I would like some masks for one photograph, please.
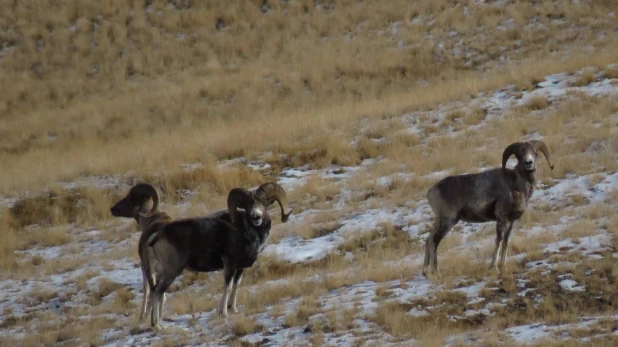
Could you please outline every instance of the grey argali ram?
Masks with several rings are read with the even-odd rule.
[[[504,150],[502,157],[502,167],[488,170],[477,174],[466,174],[446,177],[430,188],[427,194],[428,202],[435,216],[435,220],[432,231],[427,238],[423,270],[423,275],[427,275],[430,267],[433,272],[438,272],[436,251],[440,242],[451,229],[460,221],[475,223],[496,222],[496,236],[495,247],[490,267],[494,267],[499,271],[496,261],[500,251],[500,264],[506,270],[505,264],[510,235],[513,227],[513,223],[522,216],[534,191],[536,182],[535,175],[539,152],[543,153],[551,169],[555,168],[550,161],[549,150],[544,142],[536,140],[513,143]],[[518,162],[514,169],[506,169],[506,163],[513,154]]]

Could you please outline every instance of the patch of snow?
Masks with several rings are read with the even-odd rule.
[[[478,310],[466,310],[465,312],[465,316],[468,317],[474,316],[481,315],[491,316],[492,314],[490,310],[486,309],[480,309]]]
[[[425,310],[419,310],[416,308],[412,308],[407,314],[412,316],[417,317],[429,316],[429,312],[428,312]]]
[[[618,320],[618,315],[614,315],[612,316],[583,317],[581,322],[563,324],[559,325],[550,325],[541,323],[518,326],[506,329],[506,333],[518,344],[529,344],[548,339],[554,339],[558,337],[554,334],[564,331],[571,331],[575,329],[586,329],[602,320]],[[563,340],[570,336],[568,335],[562,337]]]
[[[264,250],[264,254],[273,254],[289,262],[294,263],[317,260],[321,259],[345,240],[343,237],[333,234],[309,240],[304,240],[296,236],[292,236],[281,239],[279,243],[267,245]]]
[[[560,285],[564,290],[574,292],[584,292],[586,287],[582,286],[578,285],[578,284],[575,280],[569,279],[565,279],[560,282]]]
[[[479,296],[480,295],[480,291],[486,286],[486,282],[483,281],[472,285],[471,286],[454,289],[454,291],[465,293],[468,298],[475,298]]]

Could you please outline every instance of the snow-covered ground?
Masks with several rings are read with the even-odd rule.
[[[101,239],[102,230],[71,230],[71,242],[65,245],[45,248],[33,248],[19,253],[20,261],[31,261],[36,257],[48,261],[77,259],[77,263],[61,273],[55,273],[53,268],[24,280],[5,280],[0,283],[0,338],[23,336],[45,324],[61,324],[68,322],[71,310],[89,309],[89,296],[98,291],[103,278],[126,287],[136,295],[131,301],[138,308],[141,300],[141,275],[136,259],[132,254],[139,236],[135,233],[119,242]],[[265,247],[265,255],[294,264],[306,264],[320,260],[351,238],[380,229],[386,223],[390,223],[423,246],[432,213],[424,198],[402,206],[380,207],[380,198],[369,198],[352,211],[343,208],[352,197],[364,192],[348,183],[356,176],[366,174],[383,159],[367,159],[357,166],[341,168],[336,166],[312,171],[309,167],[285,168],[277,179],[287,191],[293,191],[316,177],[338,188],[339,192],[329,202],[329,207],[341,210],[339,226],[325,235],[309,239],[294,234],[294,230],[308,223],[324,210],[308,208],[296,212],[285,225],[275,224],[274,229],[284,229],[283,237]],[[412,303],[422,299],[431,300],[437,292],[453,291],[465,294],[466,300],[462,314],[449,316],[449,320],[455,321],[481,315],[490,317],[508,302],[496,302],[483,297],[484,290],[493,290],[487,279],[455,288],[427,280],[418,273],[410,273],[407,279],[383,282],[363,281],[331,290],[317,299],[320,309],[308,318],[310,322],[323,320],[327,311],[353,311],[352,327],[342,330],[324,331],[320,340],[327,345],[352,345],[359,343],[382,345],[401,342],[375,323],[371,318],[379,305],[389,302]],[[515,95],[512,87],[481,94],[470,103],[454,102],[442,105],[433,111],[405,114],[400,117],[411,133],[421,134],[424,126],[442,120],[448,113],[480,105],[486,112],[485,121],[473,126],[477,130],[489,121],[499,119],[511,108],[527,104],[533,98],[542,96],[551,102],[558,102],[577,92],[592,96],[612,96],[618,93],[618,79],[601,79],[586,86],[571,87],[574,75],[559,74],[549,76],[531,91]],[[158,335],[148,330],[132,331],[135,315],[109,314],[118,321],[114,328],[101,331],[100,337],[103,345],[114,346],[134,345],[145,346],[166,338],[173,339],[178,336],[192,344],[226,345],[233,334],[234,319],[219,319],[214,310],[180,315],[166,314],[166,331]],[[607,200],[618,187],[618,172],[599,171],[593,175],[571,175],[539,186],[532,199],[531,206],[571,209],[572,214],[551,225],[517,226],[513,238],[533,237],[550,233],[558,234],[582,216],[564,201],[575,194],[585,197],[590,204],[607,204]],[[267,346],[276,346],[305,344],[313,334],[308,324],[289,326],[285,323],[285,314],[294,314],[302,298],[285,298],[283,314],[275,314],[275,306],[269,306],[250,317],[262,327],[259,331],[239,337],[242,341]],[[531,271],[548,271],[562,265],[546,260],[554,254],[578,254],[586,259],[599,258],[605,252],[617,252],[612,247],[613,233],[597,225],[591,235],[561,239],[544,244],[542,248],[546,259],[528,262],[525,266]],[[527,344],[553,338],[571,338],[567,331],[574,329],[586,329],[602,321],[618,321],[618,314],[582,317],[580,322],[554,325],[541,322],[510,327],[501,333],[516,343]],[[485,238],[467,239],[481,229],[479,225],[461,223],[462,242],[447,252],[454,253],[493,246],[493,232]],[[103,188],[124,187],[121,177],[86,177],[77,181],[64,183],[67,187],[88,186]],[[570,273],[556,276],[557,286],[567,292],[583,293],[587,290]],[[525,274],[515,274],[517,297],[534,297],[535,289],[528,286]],[[395,179],[405,181],[415,177],[415,173],[402,172],[374,179],[377,185],[389,186]],[[412,252],[409,256],[392,264],[406,264],[418,270],[424,253]],[[287,279],[283,278],[240,289],[257,292],[268,286],[286,285]],[[40,311],[48,311],[53,315],[29,320],[23,324],[10,324],[9,320],[28,316]],[[444,338],[447,345],[460,341],[473,343],[472,332]],[[268,169],[268,164],[239,159],[221,166],[243,163],[256,170]],[[413,307],[407,314],[417,317],[427,316],[435,307]],[[106,227],[123,231],[131,227],[132,221],[116,221]],[[452,136],[454,129],[442,129],[427,137]],[[201,289],[190,286],[169,296],[182,296],[184,290],[199,295]],[[420,177],[436,181],[450,172],[444,171]],[[10,206],[15,200],[0,198],[0,205]],[[114,292],[102,298],[102,302],[114,302]],[[526,255],[522,253],[510,257],[521,261]],[[111,249],[120,250],[116,255],[105,255]],[[212,274],[213,282],[219,285],[218,274]],[[306,281],[321,282],[325,278],[310,278]],[[583,343],[599,337],[581,337]],[[185,170],[195,169],[196,165],[188,165]],[[489,259],[489,252],[478,257]],[[378,295],[379,290],[388,295]],[[618,337],[618,330],[611,333]],[[618,122],[618,113],[613,118]]]

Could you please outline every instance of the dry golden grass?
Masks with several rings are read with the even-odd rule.
[[[159,167],[175,168],[181,163],[194,162],[212,154],[219,158],[257,154],[267,149],[280,153],[289,152],[291,139],[306,141],[309,134],[317,134],[360,117],[399,113],[458,96],[471,95],[506,83],[528,81],[554,71],[571,71],[585,65],[600,65],[613,60],[611,50],[583,58],[574,56],[559,62],[548,54],[558,48],[563,52],[586,43],[599,49],[611,47],[612,21],[603,5],[584,7],[565,2],[560,5],[564,20],[575,25],[577,35],[559,35],[564,27],[553,20],[554,8],[541,2],[532,5],[515,3],[498,12],[491,4],[471,4],[466,15],[459,7],[445,11],[446,3],[436,5],[427,0],[412,5],[401,0],[382,5],[353,2],[317,9],[303,2],[272,4],[267,16],[260,12],[257,2],[245,6],[221,3],[174,8],[152,3],[146,8],[115,1],[81,7],[75,2],[64,3],[49,11],[47,2],[34,8],[26,6],[8,7],[2,12],[11,13],[15,21],[2,23],[8,47],[2,61],[6,72],[0,82],[6,92],[0,102],[5,118],[2,130],[2,160],[14,163],[1,171],[4,193],[27,187],[39,187],[59,178],[71,179],[82,173],[99,174],[125,172],[139,167],[138,175]],[[478,43],[475,27],[491,27],[510,18],[517,18],[506,32],[487,30],[485,39]],[[467,71],[471,68],[507,71],[485,80]],[[549,30],[519,35],[533,17]],[[455,51],[459,40],[478,54],[471,61]],[[339,157],[328,154],[317,162],[354,162],[356,155]],[[506,56],[512,61],[529,58],[525,65],[501,66],[497,58]],[[446,45],[442,48],[423,43],[429,34]],[[393,22],[401,22],[396,32],[378,36],[380,29],[390,29]],[[415,87],[419,79],[447,82]],[[607,32],[606,38],[588,35],[595,30]],[[221,18],[228,26],[218,31],[215,24]],[[318,141],[306,143],[308,148],[319,148]],[[462,36],[456,40],[450,37],[452,30]],[[419,24],[408,22],[416,17],[421,20]],[[432,15],[435,24],[427,24]],[[344,38],[351,32],[353,40]]]
[[[438,292],[435,300],[424,303],[425,307],[429,307],[435,304],[442,303],[441,307],[431,311],[430,316],[424,316],[418,317],[407,313],[412,309],[416,308],[417,304],[405,304],[393,302],[387,302],[379,305],[374,316],[371,318],[374,322],[383,327],[389,333],[397,337],[404,337],[418,339],[433,339],[440,333],[440,340],[449,335],[456,333],[462,329],[457,324],[467,325],[464,323],[453,323],[448,321],[448,315],[457,314],[461,314],[466,300],[465,294],[454,292]],[[477,325],[481,322],[469,322],[469,324]]]
[[[16,261],[15,250],[19,248],[21,244],[21,240],[19,239],[17,230],[16,230],[14,221],[6,210],[2,210],[0,213],[0,227],[3,231],[3,241],[0,245],[0,268],[7,270],[14,270],[17,264]]]
[[[125,287],[120,287],[115,292],[115,296],[113,306],[113,310],[120,313],[124,313],[132,311],[136,306],[130,302],[135,296],[130,290]]]
[[[253,318],[245,316],[238,316],[233,318],[232,333],[238,337],[257,332],[264,328],[256,322]]]
[[[578,76],[576,80],[571,83],[572,86],[583,87],[581,86],[586,86],[595,81],[596,77],[595,72],[589,69],[586,69],[582,74]]]
[[[514,255],[523,253],[528,254],[533,253],[540,250],[544,245],[558,241],[559,239],[563,239],[562,235],[557,235],[556,233],[552,232],[537,233],[533,235],[527,236],[520,233],[515,232],[512,236],[509,247],[509,254]]]
[[[11,221],[18,227],[23,227],[32,224],[39,224],[44,226],[53,225],[63,225],[69,223],[74,223],[78,225],[90,224],[109,216],[109,207],[116,201],[120,199],[116,194],[110,190],[104,189],[84,188],[74,189],[54,188],[47,193],[30,198],[24,198],[17,201],[10,209],[10,213]]]
[[[536,97],[529,98],[527,103],[527,107],[531,110],[542,110],[548,107],[549,106],[549,102],[545,96],[534,96]]]
[[[98,289],[90,294],[89,299],[91,305],[94,306],[99,305],[104,297],[105,297],[117,290],[123,287],[121,284],[111,281],[103,277],[98,283]],[[123,299],[118,299],[121,300]]]
[[[416,339],[434,338],[440,332],[439,339],[443,341],[444,337],[465,331],[475,332],[479,326],[498,332],[511,326],[541,322],[548,324],[562,324],[570,322],[578,322],[582,314],[601,315],[614,310],[617,304],[614,298],[604,293],[615,281],[614,275],[616,268],[612,264],[611,253],[606,253],[603,260],[581,260],[579,264],[565,271],[574,274],[573,278],[587,289],[585,295],[562,290],[557,284],[556,276],[561,274],[560,270],[554,271],[549,276],[539,271],[532,271],[522,275],[528,281],[524,287],[533,289],[534,295],[539,295],[543,297],[538,306],[527,297],[517,296],[518,291],[522,290],[511,277],[506,277],[496,280],[489,280],[487,286],[479,292],[484,299],[479,306],[465,304],[468,300],[465,294],[455,291],[436,292],[434,298],[416,300],[409,303],[385,302],[377,308],[373,321],[382,326],[391,334],[408,338],[412,337]],[[492,317],[482,315],[466,316],[462,313],[467,309],[479,309],[492,302],[497,303],[506,302],[506,306],[492,308]],[[610,333],[616,321],[599,323],[598,333]],[[430,315],[416,318],[406,313],[413,308],[425,309]],[[458,316],[458,320],[448,320],[449,315]],[[494,337],[504,338],[500,335]],[[592,334],[594,330],[587,332]]]
[[[579,240],[579,238],[594,235],[598,233],[597,227],[593,220],[580,220],[572,223],[564,230],[560,234],[561,238],[570,238],[575,242]]]
[[[289,199],[294,201],[298,206],[299,212],[306,208],[326,210],[331,202],[341,191],[341,187],[335,184],[330,181],[314,175],[307,178],[306,182],[298,187],[289,195]],[[330,218],[336,218],[335,214],[327,211],[323,211],[318,218],[324,218],[323,222],[328,222]],[[321,222],[317,220],[313,222]]]

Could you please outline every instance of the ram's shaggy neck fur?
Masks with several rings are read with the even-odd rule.
[[[232,256],[236,264],[233,264],[239,268],[246,268],[252,266],[255,261],[264,248],[267,240],[269,236],[272,222],[269,213],[265,212],[262,217],[262,224],[259,226],[252,225],[249,214],[242,212],[238,213],[242,217],[242,221],[244,224],[245,232],[234,231],[240,233],[239,237],[232,240],[240,243],[236,245],[232,245],[228,251]]]

